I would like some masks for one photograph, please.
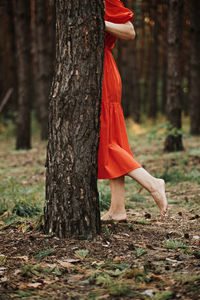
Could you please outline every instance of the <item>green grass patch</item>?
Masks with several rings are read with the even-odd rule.
[[[145,202],[145,199],[141,196],[138,194],[134,194],[129,197],[129,201],[131,201],[141,203]]]
[[[34,256],[34,258],[39,259],[43,259],[43,258],[52,254],[55,253],[55,249],[45,249],[47,250],[43,250],[39,252],[39,253]]]
[[[32,217],[37,215],[41,213],[41,209],[37,206],[34,204],[30,204],[24,201],[20,201],[16,203],[13,208],[12,211],[14,213],[18,216],[25,217]]]
[[[110,206],[111,197],[110,188],[108,185],[102,183],[98,185],[99,199],[100,210],[108,210]]]
[[[165,240],[163,243],[164,247],[168,249],[172,249],[176,250],[176,249],[180,248],[184,249],[188,247],[189,246],[182,241],[180,240],[171,239],[167,239],[169,240]]]
[[[102,273],[96,276],[96,282],[95,280],[96,285],[101,285],[103,287],[107,287],[111,284],[112,280],[112,277],[108,274],[104,273]]]
[[[200,170],[199,170],[196,168],[188,173],[186,173],[182,170],[180,168],[174,167],[174,168],[166,166],[162,174],[155,173],[154,176],[159,178],[163,178],[164,179],[166,183],[173,183],[173,184],[182,182],[187,181],[196,182],[194,183],[200,184]]]
[[[40,274],[47,274],[51,273],[56,275],[58,276],[62,275],[62,273],[59,269],[58,267],[46,268],[40,265],[36,265],[28,264],[24,266],[21,271],[21,275],[25,277],[29,277],[31,278],[36,276],[39,277],[42,275]]]
[[[95,290],[97,291],[93,291],[88,294],[87,297],[88,300],[93,300],[100,299],[100,295],[102,295],[102,290]]]
[[[100,269],[115,270],[117,269],[122,270],[126,270],[130,268],[130,265],[128,264],[122,264],[111,260],[107,260],[104,262],[105,263],[99,266],[97,266],[97,270],[98,269],[102,270]]]
[[[150,225],[152,224],[148,221],[144,219],[137,219],[139,220],[135,220],[134,223],[137,224],[146,225]]]
[[[181,282],[181,284],[194,283],[196,282],[197,284],[198,282],[200,287],[200,274],[194,275],[183,275],[181,274],[177,276],[176,279],[177,280]]]
[[[0,215],[1,215],[8,211],[14,215],[29,218],[27,217],[32,217],[42,213],[44,202],[44,186],[43,181],[33,185],[25,185],[21,184],[18,178],[14,178],[10,176],[2,176],[0,182]]]
[[[165,300],[172,299],[174,295],[175,294],[171,291],[165,291],[161,293],[155,295],[154,300]]]
[[[21,298],[32,299],[38,299],[38,296],[35,295],[34,297],[34,295],[36,292],[31,289],[29,290],[19,290],[16,292],[16,296]]]
[[[110,294],[110,295],[115,296],[130,296],[130,293],[132,289],[131,285],[129,285],[122,281],[123,282],[119,282],[119,281],[117,282],[113,282],[109,285],[108,290]]]
[[[0,255],[0,267],[6,264],[7,260],[7,257],[3,255]]]
[[[134,253],[135,253],[137,257],[144,256],[142,255],[147,254],[147,250],[144,248],[142,248],[138,247],[140,248],[135,248]]]
[[[168,204],[180,204],[180,202],[176,200],[169,198],[168,199]]]
[[[80,259],[82,260],[83,259],[87,257],[89,253],[90,252],[86,249],[79,249],[81,250],[76,250],[75,252],[75,256]]]

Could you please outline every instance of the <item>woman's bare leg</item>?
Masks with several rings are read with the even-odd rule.
[[[168,204],[165,193],[165,183],[163,179],[156,178],[149,174],[145,169],[141,167],[131,171],[126,174],[136,180],[139,183],[146,189],[149,191],[154,199],[160,210],[161,219],[162,217],[163,219],[167,211],[168,205]]]
[[[125,194],[124,181],[124,176],[122,176],[117,178],[109,180],[110,184],[111,192],[111,205],[109,211],[100,219],[104,221],[110,220],[114,220],[118,221],[122,220],[126,220],[125,201],[125,197],[124,199]]]

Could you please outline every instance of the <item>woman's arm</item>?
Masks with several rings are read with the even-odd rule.
[[[116,24],[111,22],[105,21],[105,28],[106,32],[107,32],[118,38],[125,40],[133,40],[135,37],[135,32],[133,24],[129,21],[124,24]]]

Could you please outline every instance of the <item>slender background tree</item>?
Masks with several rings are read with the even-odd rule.
[[[200,3],[199,1],[191,0],[190,3],[190,10],[191,28],[190,33],[191,31],[190,64],[190,102],[191,130],[191,134],[199,135],[200,133],[200,97],[199,93],[200,85]]]
[[[165,140],[165,151],[178,151],[183,150],[182,139],[182,135],[180,132],[182,122],[181,121],[182,102],[181,99],[181,59],[180,55],[181,47],[182,25],[183,8],[184,0],[169,0],[169,8],[168,33],[167,37],[168,41],[168,60],[167,83],[167,118],[170,124],[169,127],[169,132]]]
[[[30,45],[30,17],[26,12],[30,12],[29,7],[29,1],[23,0],[13,0],[12,3],[13,4],[14,18],[15,38],[17,74],[18,100],[18,111],[17,126],[17,130],[16,149],[31,149],[31,71],[30,64],[31,66]]]

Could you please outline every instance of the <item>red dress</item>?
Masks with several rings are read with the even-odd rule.
[[[128,172],[142,166],[138,163],[137,163],[130,149],[126,130],[124,117],[121,105],[121,80],[120,75],[113,57],[111,51],[117,38],[106,32],[105,41],[105,50],[104,69],[102,93],[102,101],[100,123],[101,121],[100,140],[98,154],[98,179],[107,179],[116,178],[126,174]],[[134,14],[128,9],[118,0],[106,0],[105,20],[115,23],[125,23],[130,20],[132,22]]]

